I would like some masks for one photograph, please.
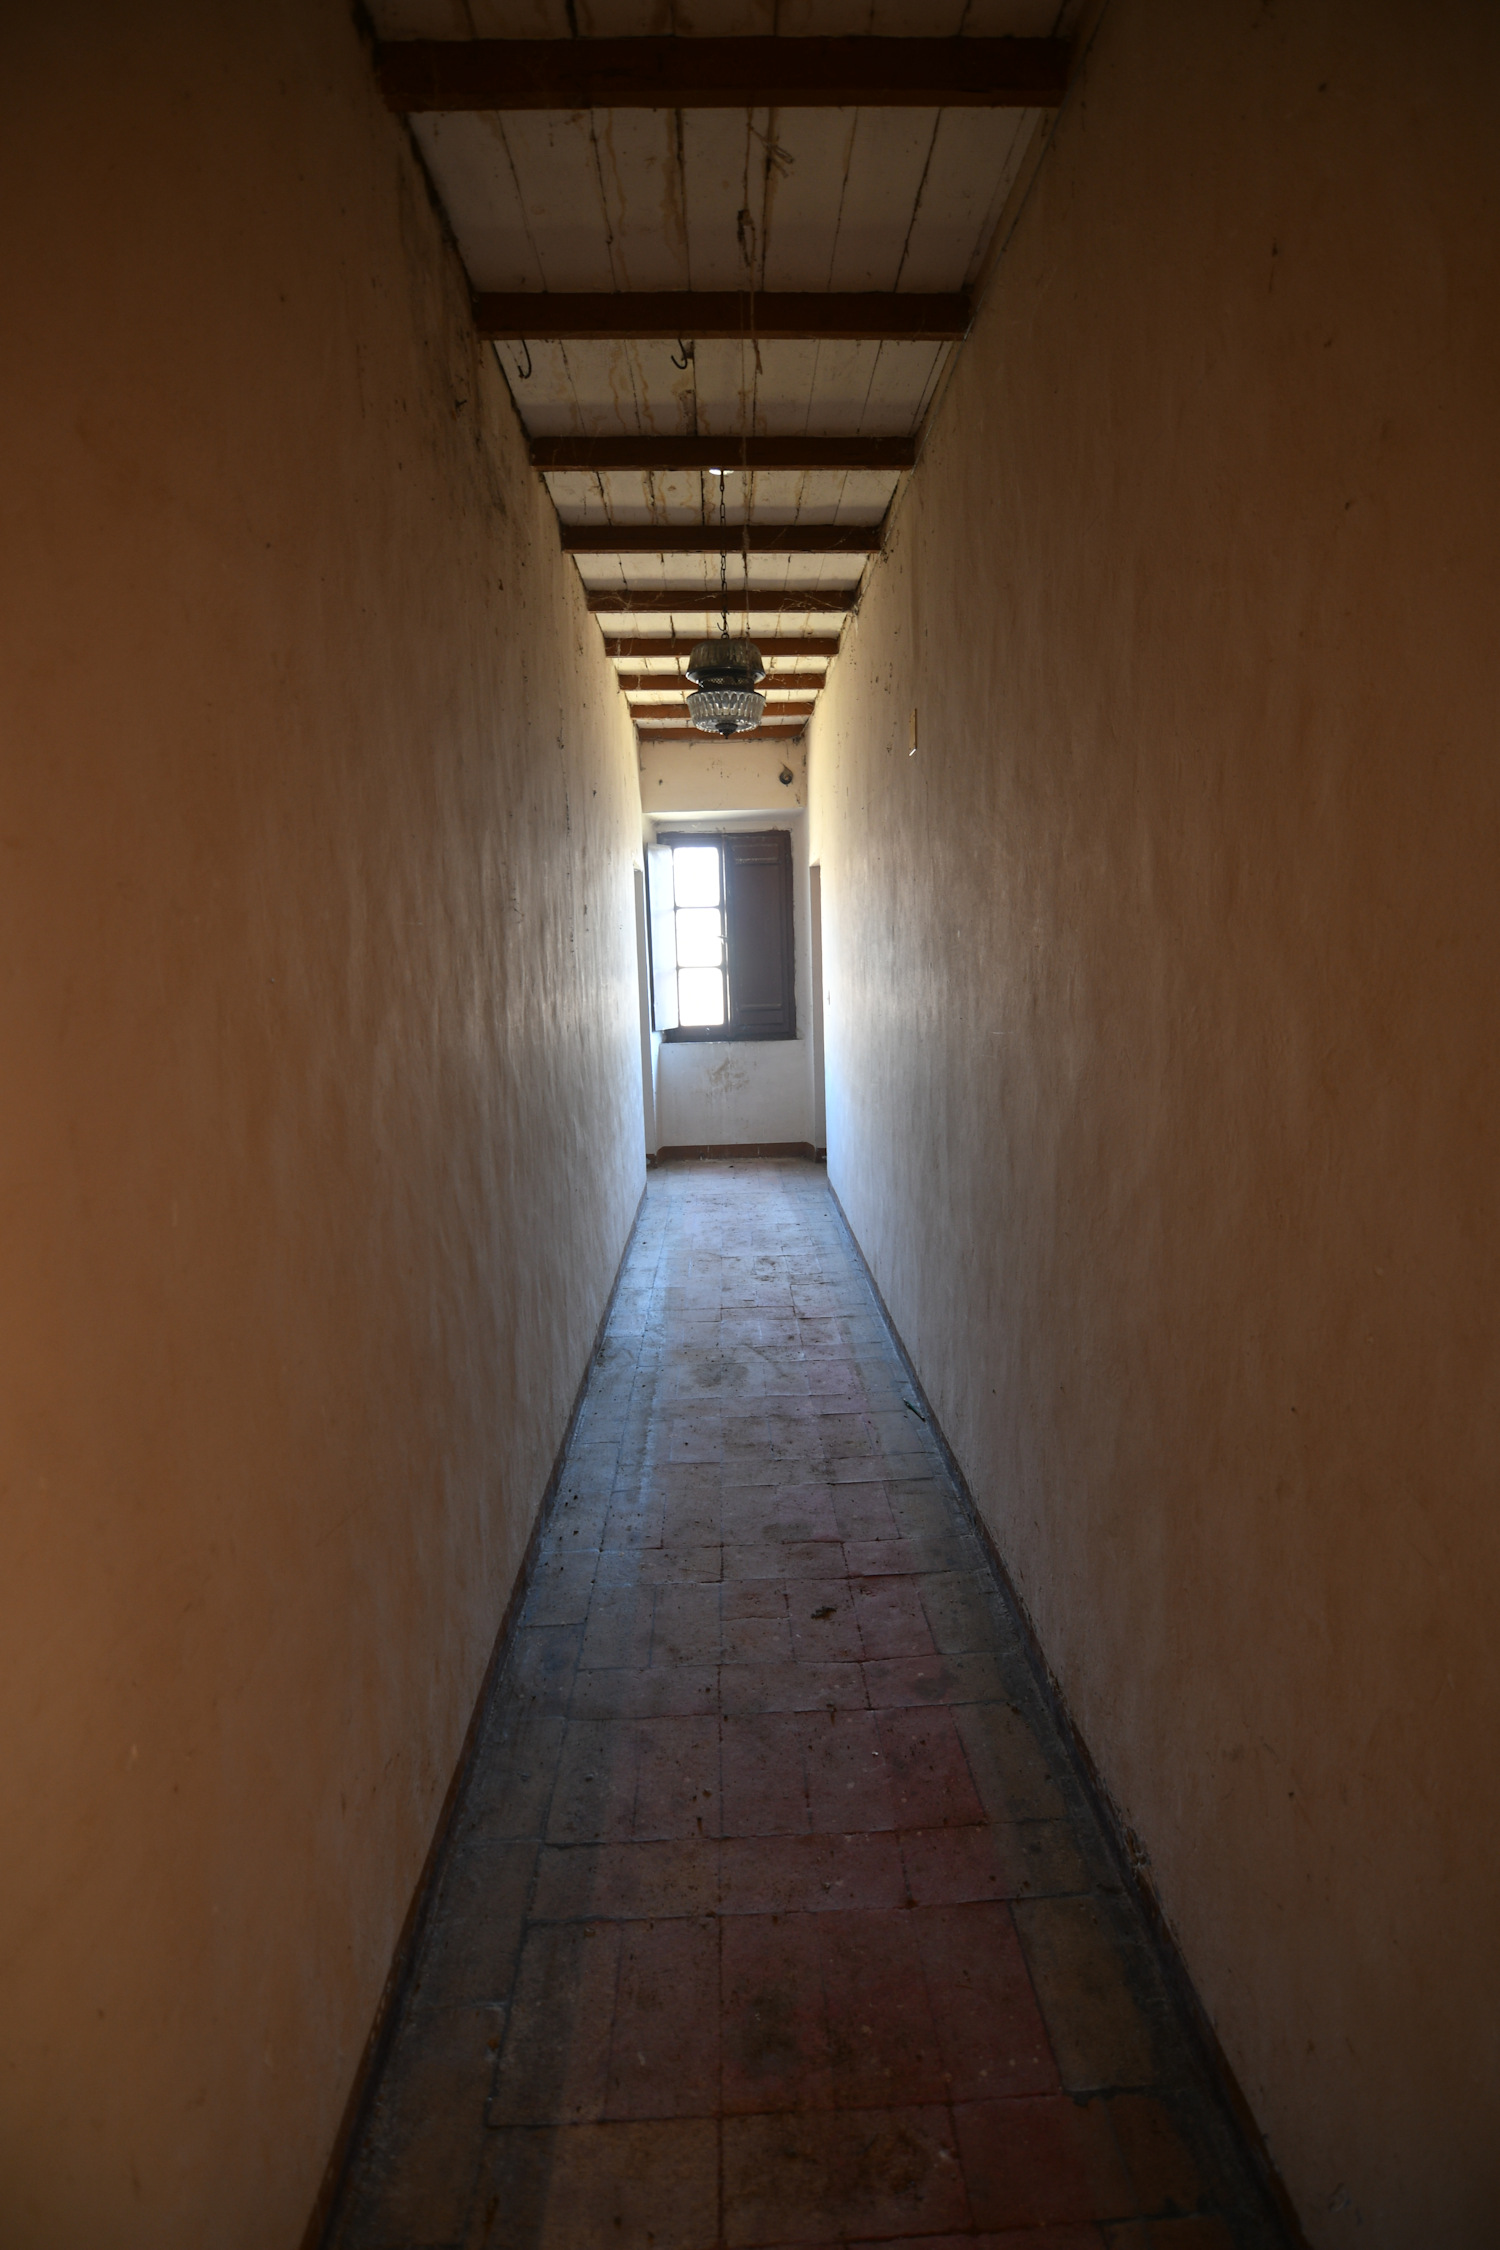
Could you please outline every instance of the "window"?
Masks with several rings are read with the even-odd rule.
[[[647,852],[654,1026],[665,1040],[794,1039],[792,892],[790,836],[784,829],[750,834],[680,832],[663,835]]]

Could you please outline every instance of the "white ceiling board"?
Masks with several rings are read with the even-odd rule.
[[[931,164],[911,223],[901,273],[901,286],[914,290],[950,290],[973,278],[1029,141],[1036,112],[951,109],[940,113]]]
[[[699,471],[576,471],[546,471],[545,480],[562,520],[571,524],[715,523],[718,519],[719,480]],[[731,526],[743,522],[860,525],[877,524],[883,519],[898,482],[896,473],[880,471],[787,471],[733,475],[726,479],[726,518]]]
[[[574,558],[585,586],[596,590],[615,589],[627,583],[633,589],[684,590],[685,595],[700,590],[703,598],[718,602],[718,556],[645,553],[625,557],[587,553]],[[750,582],[761,591],[776,589],[829,592],[853,591],[859,581],[866,558],[841,556],[763,555],[749,557]],[[729,554],[729,588],[732,598],[737,597],[747,578],[742,554]]]
[[[861,431],[872,434],[898,428],[904,430],[916,428],[942,366],[953,346],[887,341],[881,345],[865,402]]]
[[[776,290],[958,288],[972,267],[1029,135],[1032,112],[829,109],[755,113],[619,111],[438,115],[416,119],[415,128],[449,213],[471,279],[477,288]]]
[[[654,632],[664,638],[703,639],[719,633],[721,620],[717,604],[694,606],[685,602],[683,608],[667,613],[612,612],[598,620],[606,633],[638,636]],[[810,620],[803,612],[757,607],[748,614],[750,638],[787,638],[837,635],[846,612],[825,612]],[[737,633],[746,621],[744,608],[731,602],[729,612],[731,631]]]
[[[668,111],[612,110],[591,113],[590,126],[596,155],[603,212],[610,239],[611,264],[617,287],[636,290],[678,290],[687,287],[689,278],[683,170],[679,158],[676,113]]]
[[[758,285],[769,289],[821,291],[831,286],[830,277],[859,112],[851,109],[789,110],[777,115],[774,143],[775,159],[767,168],[756,206],[762,214]]]
[[[848,174],[829,280],[831,288],[846,290],[888,290],[894,288],[901,272],[905,243],[927,170],[938,116],[936,109],[857,110]]]
[[[523,425],[530,434],[567,435],[579,432],[580,418],[568,362],[568,347],[559,342],[529,341],[522,343],[496,343],[494,353],[515,400]]]
[[[599,164],[590,112],[516,111],[488,118],[511,166],[530,238],[535,246],[547,290],[610,290],[620,285],[612,263],[599,179]],[[465,239],[466,211],[450,206],[450,214],[461,249]]]
[[[500,120],[488,114],[437,115],[413,117],[411,126],[452,221],[470,282],[480,290],[536,290],[544,286],[544,273],[512,167]]]
[[[736,290],[749,287],[755,278],[745,256],[748,238],[742,236],[738,215],[746,208],[758,215],[762,198],[754,185],[763,166],[769,112],[760,109],[747,112],[691,111],[680,113],[689,270],[684,285],[699,291]]]
[[[692,364],[693,418],[683,426],[709,436],[753,431],[756,372],[755,350],[738,341],[711,341],[696,344]],[[762,357],[771,347],[761,346]]]
[[[693,431],[693,370],[679,371],[671,362],[676,347],[668,342],[571,341],[529,342],[533,375],[524,379],[525,354],[516,344],[497,345],[497,355],[528,433],[534,435],[670,436]]]

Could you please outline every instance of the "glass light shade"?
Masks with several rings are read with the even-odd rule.
[[[756,683],[765,671],[760,651],[752,641],[725,637],[696,644],[686,670],[697,691],[686,700],[690,720],[699,730],[727,736],[751,730],[761,722],[766,698],[756,691]]]
[[[728,736],[752,729],[760,723],[765,704],[764,696],[754,691],[699,690],[687,698],[687,710],[693,725],[702,731]]]

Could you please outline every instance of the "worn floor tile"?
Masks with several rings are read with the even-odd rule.
[[[1275,2250],[1282,2240],[1176,2018],[1147,1940],[1028,1666],[1020,1630],[947,1476],[936,1444],[815,1166],[771,1162],[671,1167],[654,1176],[511,1646],[453,1822],[391,2048],[345,2182],[327,2250],[890,2250]]]

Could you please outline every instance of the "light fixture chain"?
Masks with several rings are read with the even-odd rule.
[[[721,637],[727,639],[729,634],[727,607],[727,510],[726,506],[727,472],[720,470],[719,474],[720,585],[721,607]]]

